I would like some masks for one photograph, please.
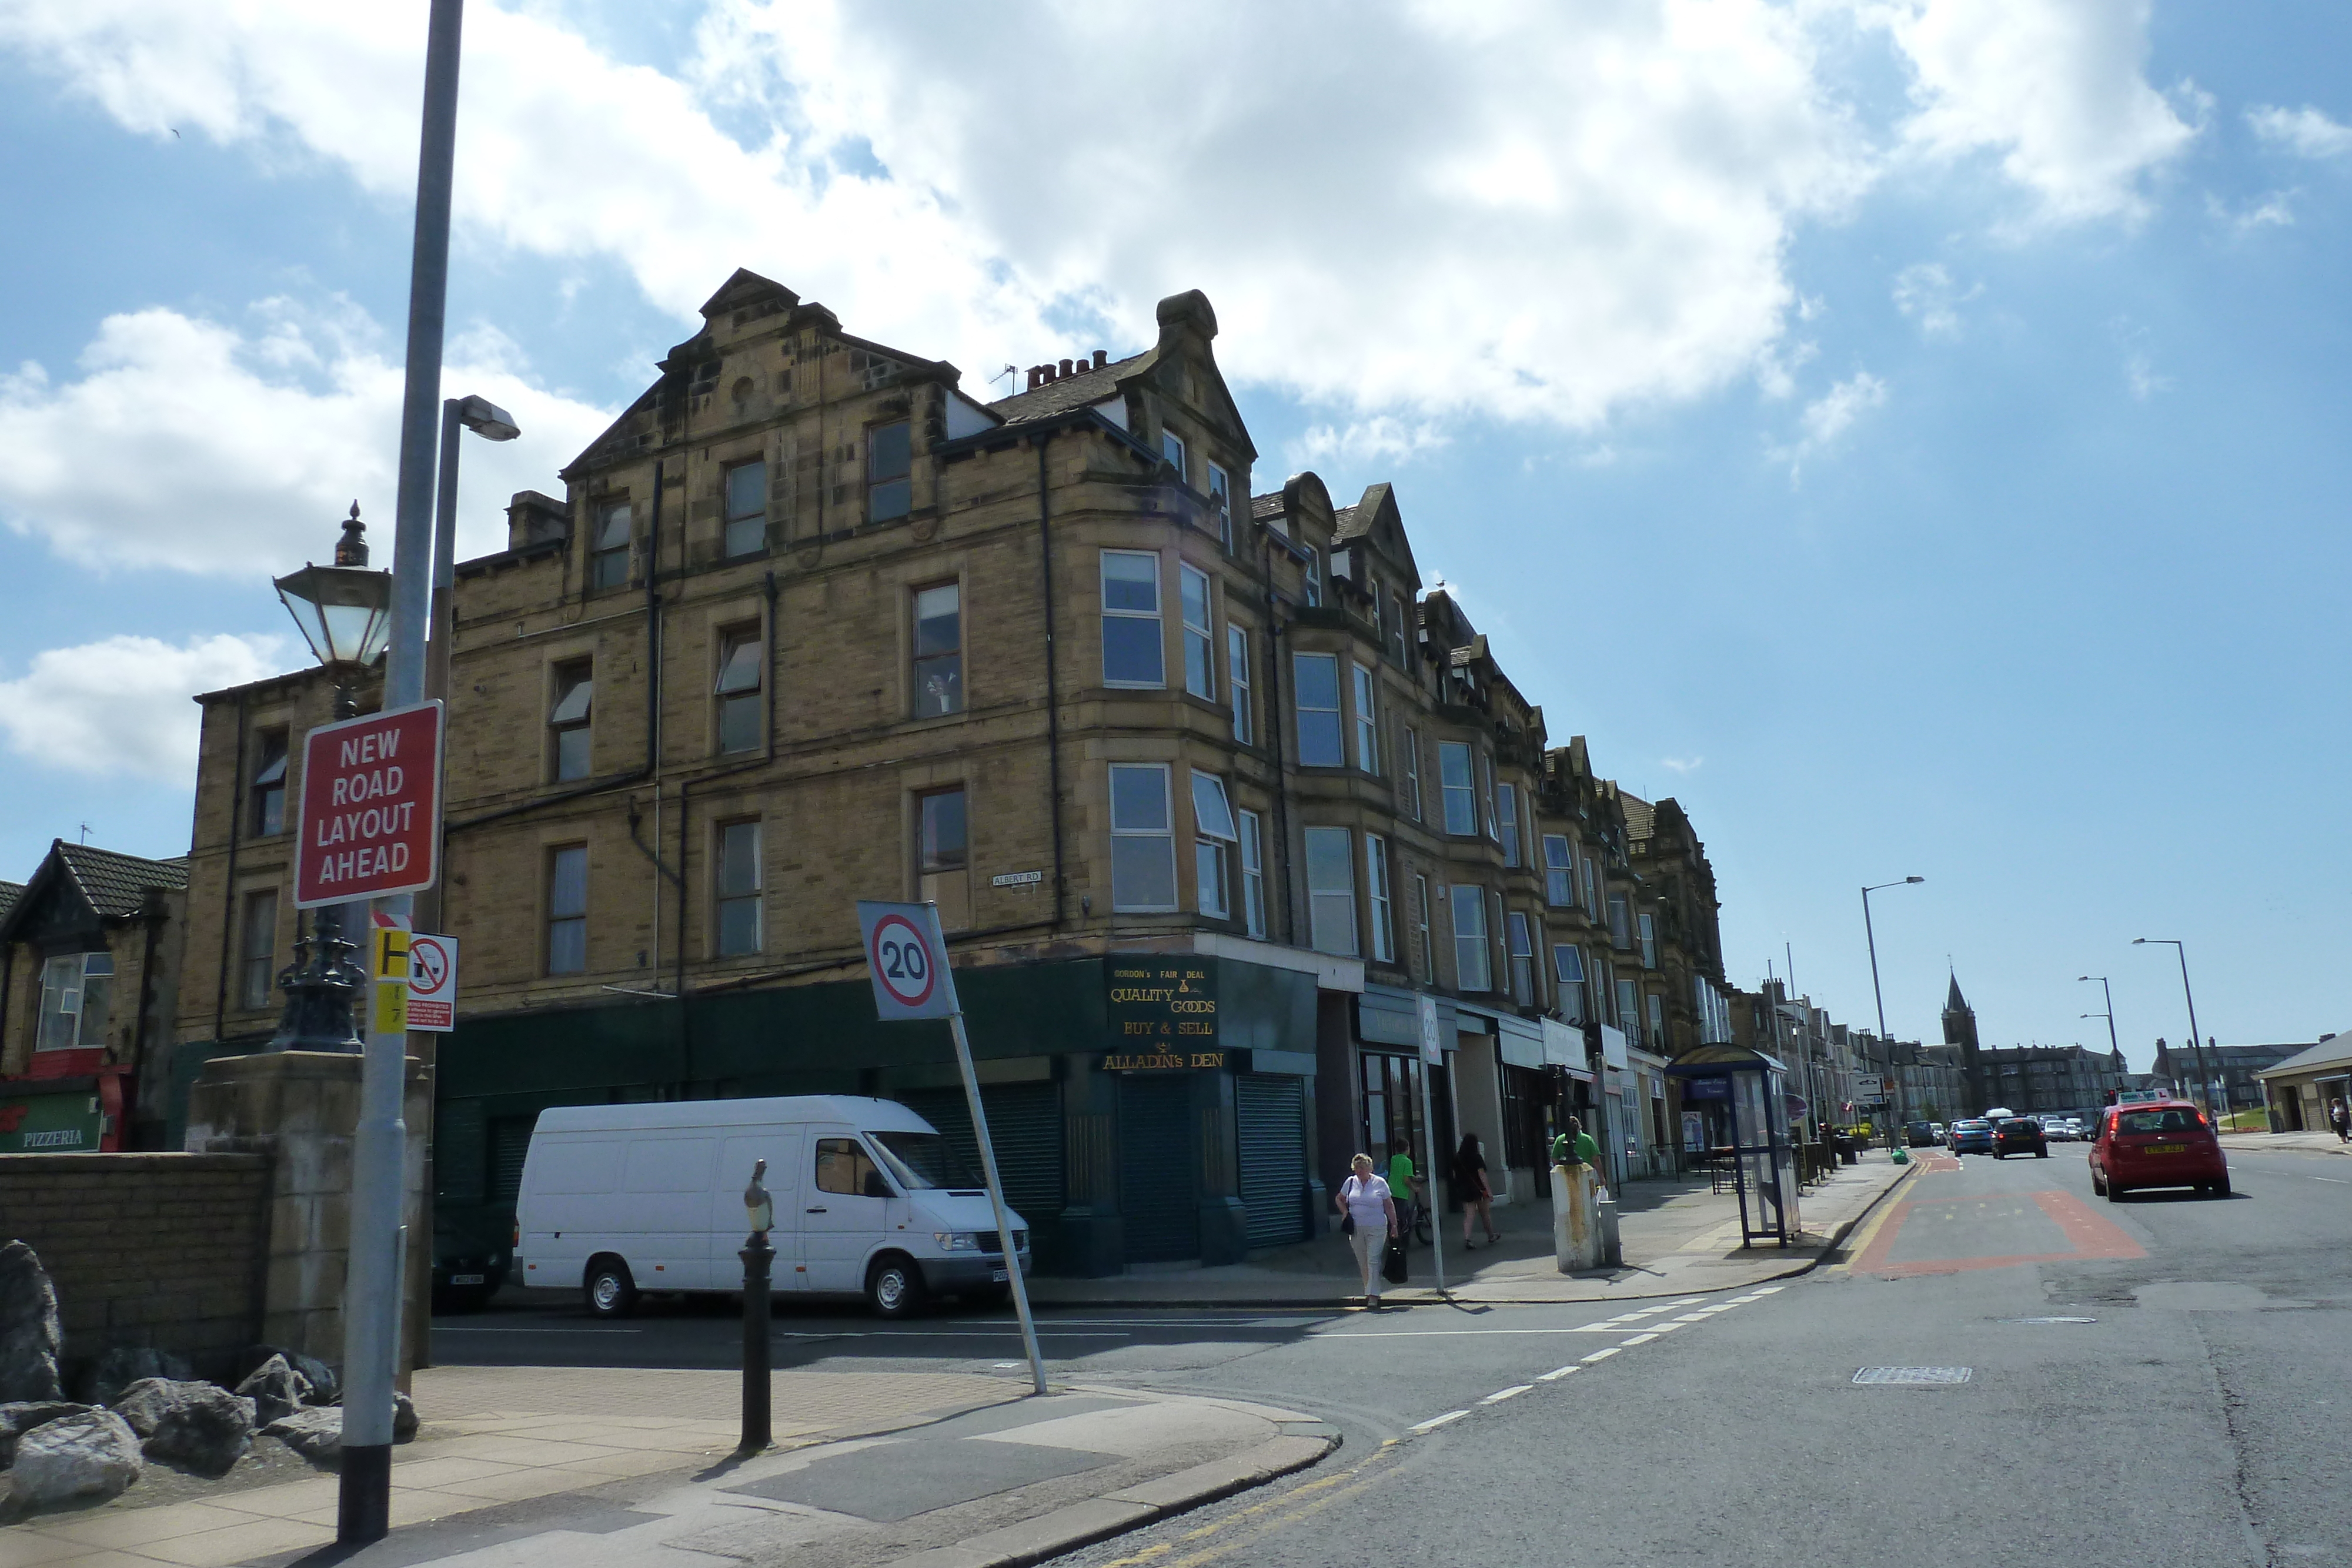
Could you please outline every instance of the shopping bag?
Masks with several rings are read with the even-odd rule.
[[[1381,1270],[1383,1279],[1391,1284],[1402,1284],[1407,1281],[1409,1271],[1407,1257],[1402,1239],[1392,1237],[1387,1241]]]

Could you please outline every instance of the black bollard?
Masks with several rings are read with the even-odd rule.
[[[771,1267],[774,1253],[763,1232],[753,1232],[739,1253],[743,1264],[743,1359],[740,1454],[761,1451],[771,1444]]]

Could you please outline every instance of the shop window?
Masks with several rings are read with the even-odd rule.
[[[289,762],[289,732],[282,727],[260,731],[257,737],[257,766],[251,780],[248,832],[255,837],[272,836],[285,831],[286,785]]]
[[[46,959],[42,971],[43,986],[37,1051],[102,1048],[110,1015],[113,962],[110,952],[60,954]]]
[[[559,664],[551,671],[554,697],[549,714],[551,770],[555,782],[586,779],[590,772],[593,685],[592,662],[583,660]]]
[[[962,676],[960,584],[945,583],[915,591],[912,601],[914,715],[919,718],[960,713],[965,706]]]
[[[1110,686],[1157,687],[1164,685],[1164,648],[1160,621],[1160,558],[1156,552],[1103,550],[1100,556],[1103,680]]]
[[[757,954],[761,948],[762,874],[761,825],[756,820],[722,823],[718,830],[718,863],[715,880],[717,950],[720,957]]]
[[[1167,764],[1113,764],[1108,768],[1110,801],[1112,902],[1115,912],[1167,913],[1178,910],[1174,847],[1170,797],[1170,769]]]
[[[873,427],[867,434],[867,522],[878,523],[904,517],[911,511],[911,441],[909,422],[902,421]]]
[[[918,810],[919,899],[937,904],[943,930],[968,930],[971,922],[966,789],[960,786],[924,793],[917,798]]]
[[[1336,956],[1355,956],[1359,954],[1350,834],[1347,828],[1310,827],[1304,830],[1305,862],[1310,899],[1310,942],[1315,950]]]

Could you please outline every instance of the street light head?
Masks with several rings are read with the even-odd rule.
[[[478,395],[469,395],[461,401],[458,416],[461,423],[485,439],[499,442],[514,440],[521,432],[507,412]]]
[[[2146,945],[2148,939],[2142,937],[2133,939],[2133,945]]]
[[[1916,884],[1924,882],[1924,877],[1916,875],[1911,875],[1905,879],[1906,884]]]
[[[335,553],[335,565],[322,568],[312,564],[273,582],[275,588],[319,662],[327,666],[372,664],[383,653],[390,632],[391,573],[368,570],[364,530],[355,501]]]

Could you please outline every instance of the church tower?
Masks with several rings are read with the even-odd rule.
[[[1969,1113],[1980,1115],[1989,1103],[1981,1073],[1977,1020],[1972,1008],[1967,1002],[1953,973],[1946,1006],[1941,1016],[1945,1044],[1958,1048],[1959,1061],[1973,1102]]]

